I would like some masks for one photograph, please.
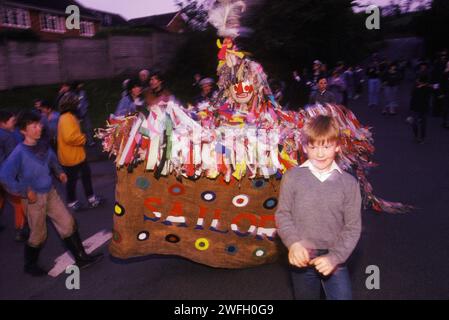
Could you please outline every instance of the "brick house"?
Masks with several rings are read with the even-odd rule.
[[[0,0],[0,31],[5,30],[31,30],[42,40],[57,40],[70,37],[84,37],[89,38],[94,36],[98,31],[102,23],[102,19],[94,15],[88,10],[75,1],[69,0]],[[71,5],[77,5],[80,9],[80,30],[74,29],[70,30],[66,28],[66,19],[69,15],[65,13],[67,7]]]
[[[175,12],[164,14],[156,15],[145,17],[132,19],[127,22],[133,27],[145,27],[156,28],[173,33],[184,33],[187,29],[187,25],[184,18],[182,11],[177,11],[179,12]]]
[[[101,27],[106,27],[104,28],[113,27],[124,27],[128,26],[128,21],[123,17],[119,14],[112,13],[100,10],[86,8],[86,12],[90,14],[98,19],[100,19],[101,23]]]

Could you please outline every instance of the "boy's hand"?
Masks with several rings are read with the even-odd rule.
[[[307,267],[308,264],[310,260],[309,254],[307,249],[304,247],[299,242],[295,242],[297,243],[292,244],[289,249],[289,262],[293,265],[299,267]]]
[[[31,204],[36,203],[37,199],[37,196],[35,192],[30,189],[29,191],[28,189],[27,196],[28,202]]]
[[[309,264],[315,266],[316,270],[325,276],[327,276],[333,272],[336,267],[327,256],[321,256],[311,260]]]
[[[68,182],[67,181],[68,179],[66,174],[65,173],[61,173],[59,176],[59,180],[64,184]]]

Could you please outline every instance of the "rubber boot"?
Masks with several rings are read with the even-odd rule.
[[[43,276],[47,275],[48,272],[46,271],[38,265],[38,260],[41,248],[39,247],[33,247],[28,244],[25,244],[25,248],[24,252],[25,262],[24,271],[29,274],[33,276]]]
[[[86,253],[81,241],[79,234],[77,230],[75,230],[72,235],[68,237],[63,240],[65,244],[68,249],[72,254],[75,259],[76,264],[80,269],[88,267],[98,262],[102,259],[103,255],[102,253],[94,255],[89,255]]]

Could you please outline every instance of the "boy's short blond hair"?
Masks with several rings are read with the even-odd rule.
[[[327,143],[331,143],[335,142],[338,143],[340,136],[340,131],[337,123],[335,119],[330,116],[320,115],[310,120],[304,125],[303,130],[303,144],[306,145],[312,144],[311,145],[317,144],[321,145]]]

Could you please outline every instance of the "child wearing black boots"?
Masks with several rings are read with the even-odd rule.
[[[91,265],[102,259],[102,254],[92,255],[86,254],[79,235],[75,221],[62,201],[53,185],[52,174],[56,175],[62,183],[67,183],[67,177],[61,168],[54,153],[49,147],[48,143],[40,142],[42,127],[39,116],[31,112],[25,112],[19,117],[17,125],[25,138],[23,142],[17,146],[3,164],[0,171],[0,181],[9,193],[20,196],[24,199],[24,204],[30,230],[30,235],[25,247],[25,262],[24,271],[34,276],[42,276],[48,273],[38,265],[38,259],[41,248],[45,241],[47,236],[46,216],[51,219],[57,231],[67,247],[74,257],[78,267],[83,268]]]

